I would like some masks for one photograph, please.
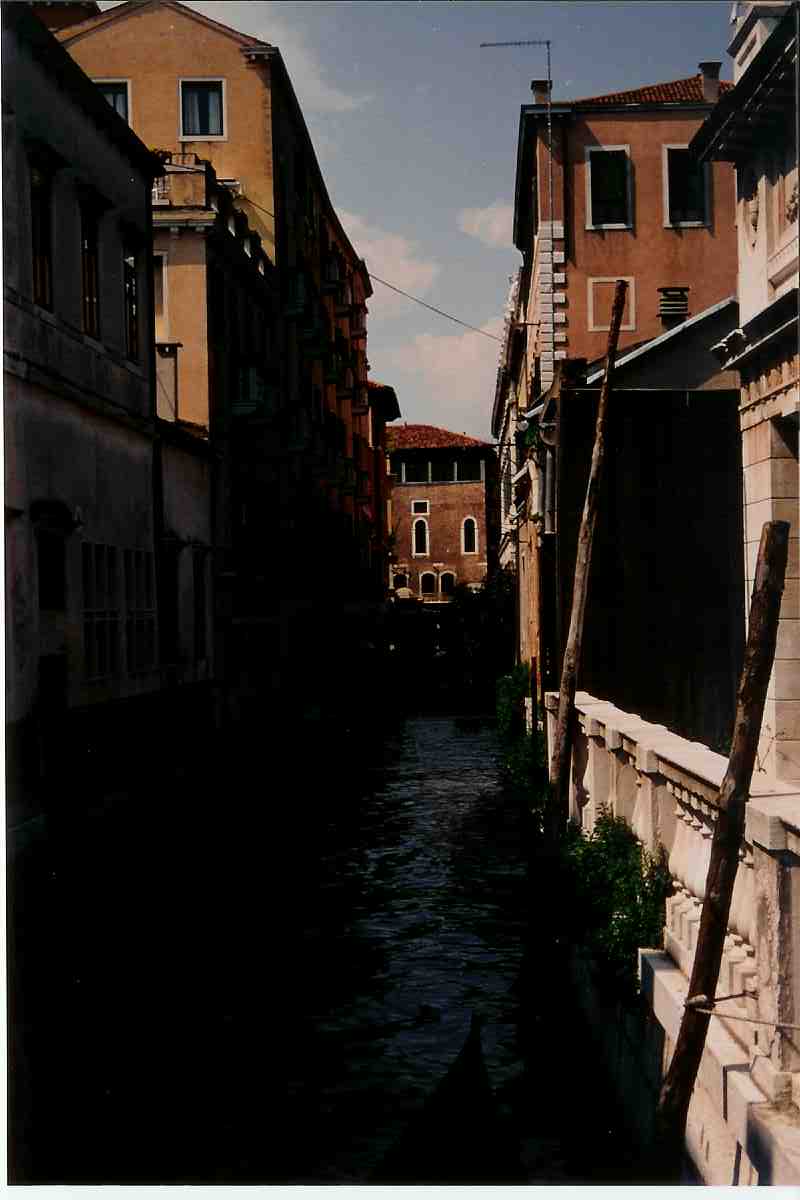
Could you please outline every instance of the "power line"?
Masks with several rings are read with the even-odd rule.
[[[427,303],[392,284],[376,276],[367,268],[370,279],[380,283],[388,288],[433,312],[466,328],[501,343],[503,339],[484,330],[474,326],[438,308]],[[242,196],[245,201],[274,219],[274,214],[270,212],[248,197]]]
[[[436,307],[429,304],[376,276],[368,268],[369,279],[380,283],[394,291],[431,311],[468,329],[501,343],[503,339],[484,330],[474,326]]]

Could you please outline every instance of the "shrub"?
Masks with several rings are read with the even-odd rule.
[[[637,964],[639,948],[661,946],[666,900],[673,888],[664,847],[654,855],[648,854],[623,819],[603,809],[590,836],[571,828],[565,843],[567,875],[564,900],[569,910],[569,937],[588,951],[593,961],[599,987],[608,994],[629,1002],[638,994]]]

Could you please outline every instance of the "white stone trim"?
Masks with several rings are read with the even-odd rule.
[[[411,550],[412,558],[430,558],[430,537],[429,522],[427,518],[420,516],[416,516],[412,519],[411,540]],[[419,552],[415,549],[416,543],[415,533],[416,527],[421,522],[425,528],[425,540],[426,550]]]
[[[183,142],[219,142],[228,141],[229,133],[226,78],[218,75],[202,76],[181,77],[178,81],[178,126],[179,130],[178,141]],[[182,86],[186,83],[221,83],[222,109],[222,125],[223,133],[219,135],[184,135],[183,130],[183,123]]]
[[[608,276],[606,277],[588,277],[587,282],[587,297],[588,331],[606,331],[610,330],[610,324],[601,325],[595,322],[594,309],[593,284],[598,283],[615,283],[618,278],[628,282],[628,299],[629,321],[621,324],[620,329],[624,331],[634,331],[636,327],[636,303],[635,276]]]
[[[460,535],[461,537],[461,551],[462,555],[477,555],[479,552],[479,525],[477,519],[473,515],[469,514],[462,519]],[[467,520],[473,521],[475,528],[475,549],[471,551],[465,550],[465,525]]]

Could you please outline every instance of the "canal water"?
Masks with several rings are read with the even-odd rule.
[[[526,812],[504,791],[496,732],[487,722],[436,715],[407,718],[374,747],[373,758],[355,774],[340,746],[294,749],[288,771],[258,773],[256,762],[154,786],[147,796],[109,799],[79,821],[55,821],[16,854],[11,866],[12,1169],[18,1182],[214,1182],[356,1184],[379,1177],[383,1158],[409,1127],[424,1121],[425,1104],[465,1042],[473,1012],[484,1018],[482,1044],[503,1137],[487,1150],[498,1176],[473,1182],[626,1182],[624,1133],[592,1062],[591,1036],[574,1013],[557,939],[548,928],[548,908],[556,903],[531,860]],[[463,1162],[443,1165],[461,1183],[471,1147],[464,1145]]]

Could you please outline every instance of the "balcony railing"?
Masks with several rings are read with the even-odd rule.
[[[675,888],[666,906],[664,949],[674,965],[671,973],[651,951],[642,952],[655,1013],[674,1038],[694,959],[714,826],[718,813],[718,791],[728,764],[723,756],[581,691],[576,697],[577,723],[570,784],[570,818],[590,833],[602,807],[623,818],[650,852],[664,846]],[[717,995],[736,997],[718,1005],[712,1030],[724,1029],[728,1042],[715,1042],[723,1095],[730,1067],[750,1073],[751,1100],[783,1102],[800,1086],[800,1045],[795,1034],[782,1033],[778,1023],[797,1019],[781,1015],[797,1011],[800,975],[785,968],[792,954],[792,893],[800,896],[800,787],[756,772],[751,788],[744,841],[740,852]],[[553,745],[559,696],[551,692],[546,698],[549,744]],[[735,1131],[743,1146],[747,1130]]]

